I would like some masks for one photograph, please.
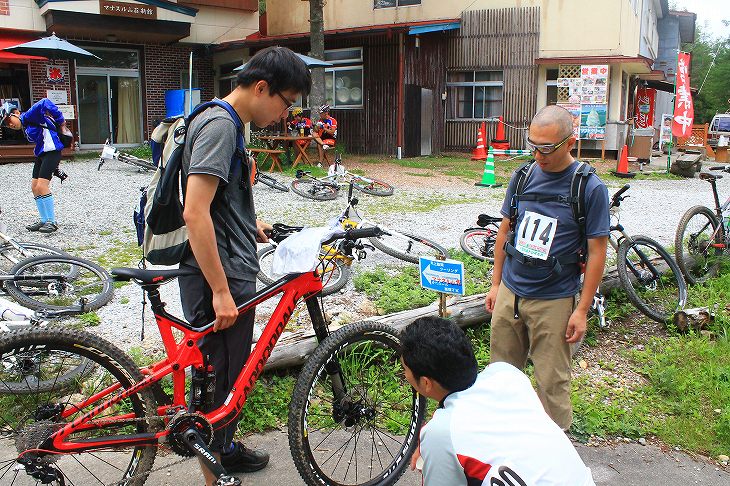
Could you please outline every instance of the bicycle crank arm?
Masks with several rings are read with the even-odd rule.
[[[225,470],[212,454],[199,433],[196,429],[191,427],[182,434],[182,437],[190,451],[194,453],[205,467],[217,477],[216,486],[240,486],[241,482],[239,479],[228,475]]]

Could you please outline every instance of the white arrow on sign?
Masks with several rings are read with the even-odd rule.
[[[423,272],[424,277],[428,280],[429,284],[433,284],[433,280],[437,279],[442,282],[444,282],[456,285],[461,284],[457,274],[447,273],[449,272],[440,272],[432,269],[430,265],[428,265]]]

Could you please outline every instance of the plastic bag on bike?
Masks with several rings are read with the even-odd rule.
[[[342,228],[330,227],[314,227],[312,228],[305,228],[301,231],[290,236],[281,242],[274,253],[272,264],[272,273],[276,276],[281,276],[292,273],[303,273],[313,271],[319,263],[319,256],[322,242],[326,241],[336,234],[342,231]]]

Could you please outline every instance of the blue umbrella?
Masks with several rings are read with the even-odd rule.
[[[308,56],[301,54],[295,53],[299,58],[303,60],[308,68],[319,67],[330,67],[334,64],[324,61]],[[243,69],[246,65],[245,63],[239,66],[233,70],[235,71],[239,71]]]
[[[14,46],[8,47],[3,50],[17,54],[45,57],[51,59],[81,59],[91,57],[101,59],[97,56],[58,37],[53,33],[51,36],[42,38]]]

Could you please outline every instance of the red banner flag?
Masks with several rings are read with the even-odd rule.
[[[637,91],[635,103],[635,112],[636,128],[648,128],[653,126],[654,121],[656,90],[652,88],[641,87]]]
[[[689,72],[690,64],[690,53],[679,52],[676,79],[676,87],[675,104],[672,128],[673,135],[685,138],[691,136],[694,114],[693,103],[690,88]]]

